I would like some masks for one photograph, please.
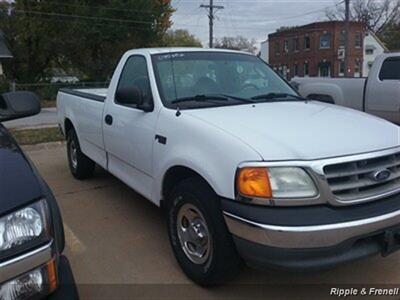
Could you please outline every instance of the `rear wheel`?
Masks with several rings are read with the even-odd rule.
[[[241,260],[237,253],[231,236],[227,228],[220,209],[218,197],[208,184],[200,178],[190,178],[179,183],[173,190],[169,197],[167,205],[168,221],[168,227],[170,242],[177,260],[185,274],[192,280],[201,285],[210,285],[221,284],[229,277],[233,276],[239,269],[241,265]]]
[[[69,166],[71,172],[75,178],[80,179],[85,179],[93,176],[94,171],[95,167],[95,163],[89,158],[81,152],[79,141],[77,137],[76,133],[74,129],[70,129],[67,135],[67,150]]]

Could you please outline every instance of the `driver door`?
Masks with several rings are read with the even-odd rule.
[[[108,170],[134,189],[149,199],[151,195],[152,173],[152,151],[155,133],[156,121],[157,115],[154,110],[150,112],[145,112],[135,106],[120,104],[114,94],[107,102],[104,113],[103,124],[103,131],[105,147],[108,157]],[[148,62],[144,56],[138,55],[133,55],[128,58],[122,71],[116,90],[129,86],[136,86],[141,90],[144,100],[149,102],[154,108],[153,100],[148,71]]]

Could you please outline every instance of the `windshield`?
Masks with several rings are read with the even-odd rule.
[[[173,108],[192,108],[216,106],[245,104],[251,102],[258,103],[272,100],[283,101],[288,99],[299,100],[298,94],[265,63],[255,56],[237,53],[217,52],[177,52],[177,53],[153,55],[152,60],[162,101],[166,107]],[[223,96],[225,101],[221,101]]]

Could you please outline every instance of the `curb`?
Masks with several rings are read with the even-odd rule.
[[[57,128],[58,126],[58,124],[39,124],[41,125],[27,126],[21,125],[13,127],[13,126],[6,127],[8,128],[8,129],[16,131],[29,130],[45,129],[50,128]]]
[[[66,143],[65,141],[60,141],[58,142],[54,142],[37,144],[33,145],[22,145],[21,147],[23,150],[28,152],[46,150],[50,150],[64,147]]]

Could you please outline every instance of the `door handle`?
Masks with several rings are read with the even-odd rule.
[[[105,123],[108,125],[112,125],[113,121],[113,117],[110,115],[106,115],[105,118]]]

